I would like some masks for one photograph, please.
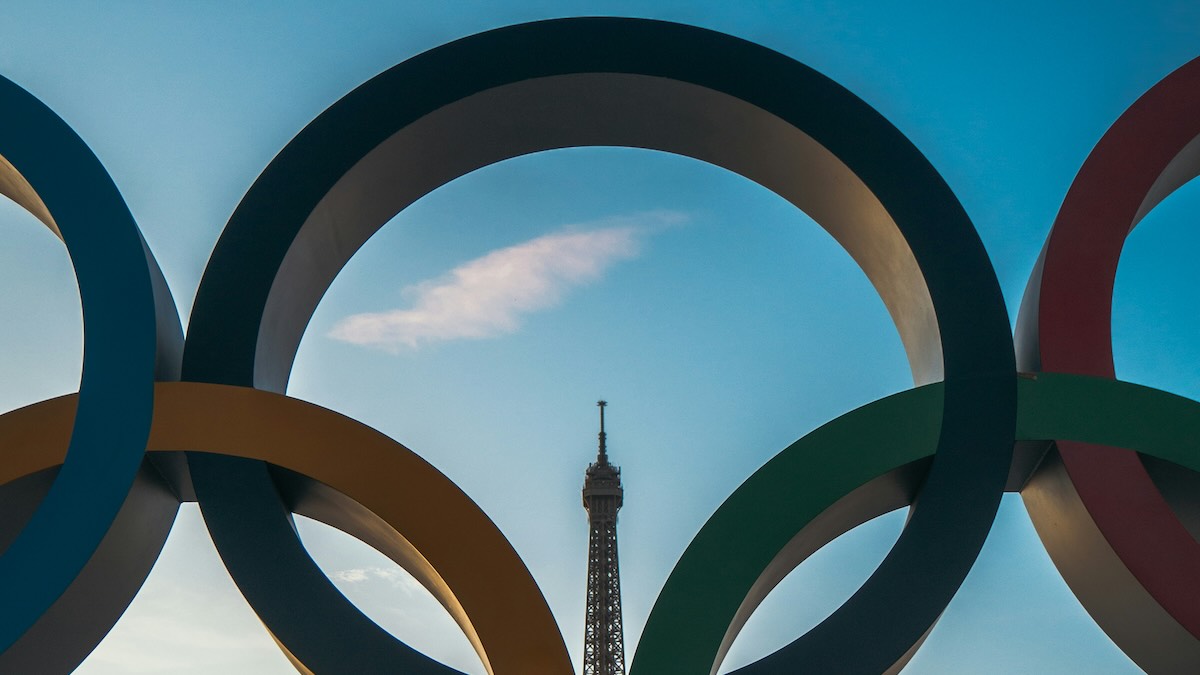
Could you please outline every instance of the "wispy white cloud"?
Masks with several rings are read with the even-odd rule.
[[[332,580],[353,584],[359,584],[374,580],[386,581],[393,587],[403,591],[407,594],[411,594],[422,589],[419,582],[399,566],[390,567],[374,567],[356,568],[337,571],[331,574]]]
[[[685,223],[686,216],[677,212],[655,211],[570,226],[557,232],[494,251],[456,267],[446,275],[405,288],[402,293],[411,300],[411,307],[378,312],[352,315],[338,322],[329,334],[334,339],[395,352],[433,342],[460,339],[481,339],[512,333],[520,327],[522,316],[559,305],[571,288],[598,280],[614,263],[638,256],[644,237],[662,228]]]
[[[367,569],[350,569],[337,571],[332,574],[334,580],[350,583],[360,583],[368,580],[370,577]]]

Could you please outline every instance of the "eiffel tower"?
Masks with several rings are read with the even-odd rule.
[[[596,461],[587,467],[582,494],[583,505],[587,511],[590,525],[583,675],[624,675],[625,671],[621,601],[616,527],[617,513],[622,506],[623,492],[620,480],[620,469],[608,462],[604,424],[605,401],[599,401],[600,415],[599,449]]]

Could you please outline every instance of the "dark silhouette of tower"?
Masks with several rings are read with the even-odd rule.
[[[589,465],[586,471],[582,495],[583,504],[588,514],[590,526],[583,675],[625,675],[622,616],[616,527],[618,510],[622,507],[623,491],[620,480],[620,469],[608,462],[604,424],[605,401],[599,401],[600,415],[599,450],[596,462]]]

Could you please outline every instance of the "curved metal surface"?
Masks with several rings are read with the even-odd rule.
[[[172,526],[178,509],[178,502],[171,488],[148,462],[143,462],[126,499],[108,532],[84,568],[52,606],[10,647],[0,654],[0,673],[72,673],[105,637],[132,601],[156,562]],[[58,471],[56,467],[0,486],[0,511],[5,517],[0,523],[0,550],[4,549],[24,525],[49,488]],[[63,448],[68,441],[69,420],[55,433]]]
[[[350,534],[374,533],[364,537],[415,576],[446,608],[476,648],[483,663],[496,672],[571,672],[556,624],[536,584],[515,551],[487,516],[452,482],[410,450],[366,426],[318,406],[287,397],[248,388],[196,383],[158,383],[154,421],[147,448],[153,454],[182,450],[248,458],[288,470],[306,478],[285,488],[300,510],[340,527],[351,518]],[[71,395],[35,404],[0,416],[0,437],[6,441],[5,463],[0,463],[0,485],[53,469],[63,462],[67,430],[74,415],[77,396]],[[373,667],[379,654],[343,654],[334,671]],[[406,668],[454,672],[414,652],[417,658],[391,664],[392,672],[412,672]],[[328,518],[329,503],[341,512]],[[312,608],[293,605],[292,610],[306,612]]]
[[[1017,337],[1022,369],[1115,377],[1111,345],[1111,303],[1117,265],[1126,237],[1141,218],[1170,193],[1200,173],[1200,62],[1199,58],[1181,67],[1147,92],[1125,112],[1103,136],[1085,162],[1067,194],[1028,287],[1018,323]],[[1086,445],[1064,440],[1057,444],[1059,460],[1045,464],[1024,500],[1032,518],[1045,537],[1063,527],[1081,533],[1073,546],[1046,544],[1058,568],[1098,624],[1142,667],[1152,671],[1177,672],[1161,664],[1165,654],[1195,654],[1200,648],[1200,545],[1174,512],[1195,509],[1195,496],[1172,509],[1135,452]],[[1193,655],[1188,670],[1200,669],[1200,660]]]
[[[885,513],[913,498],[892,486],[890,499],[864,498],[889,492],[880,484],[904,470],[915,470],[934,457],[944,387],[937,383],[883,398],[827,423],[782,451],[745,481],[703,526],[670,575],[648,621],[674,628],[674,637],[640,645],[637,658],[647,658],[653,648],[654,663],[675,663],[681,672],[717,672],[726,651],[746,619],[771,588],[806,557],[838,536],[847,527]],[[1192,469],[1200,468],[1200,403],[1146,387],[1097,378],[1047,373],[1017,380],[1019,407],[1015,437],[1023,442],[1062,439],[1127,448]],[[1190,672],[1198,652],[1175,650],[1158,654],[1153,666],[1171,672]],[[795,666],[774,655],[735,673],[752,672],[755,667],[771,672],[796,672]],[[1067,527],[1053,535],[1064,547],[1077,546],[1080,535]],[[741,605],[708,601],[714,590],[744,599]],[[1135,625],[1139,618],[1129,617],[1128,629],[1152,632],[1157,624]],[[791,489],[799,483],[807,486],[803,492]],[[1150,637],[1165,642],[1171,635]]]
[[[80,385],[81,409],[70,432],[69,459],[40,498],[36,494],[16,495],[17,500],[39,500],[25,506],[31,515],[0,557],[0,593],[6,608],[0,615],[0,665],[18,663],[11,654],[59,659],[58,651],[86,654],[95,644],[95,630],[113,610],[123,609],[127,600],[100,592],[89,602],[97,578],[107,573],[137,575],[154,560],[156,531],[125,527],[130,511],[121,511],[127,500],[155,499],[135,481],[150,421],[154,375],[176,372],[180,329],[167,289],[114,183],[86,144],[52,111],[11,81],[0,77],[0,191],[34,215],[63,241],[73,263],[83,311],[85,364]],[[102,554],[123,540],[140,552],[136,562],[116,560]],[[63,622],[94,627],[49,638]],[[165,299],[171,313],[155,313]]]
[[[881,482],[901,468],[934,456],[941,424],[944,386],[939,383],[913,389],[873,402],[820,427],[783,450],[747,479],[718,509],[691,542],[665,584],[648,619],[632,665],[632,672],[717,673],[727,650],[754,609],[789,571],[848,527],[910,503],[911,492]],[[749,668],[775,667],[806,671],[810,667],[770,656]],[[822,523],[840,503],[846,514],[832,517],[837,526],[823,528]],[[856,492],[861,498],[851,502],[842,501]]]
[[[992,268],[966,215],[938,174],[905,138],[865,103],[813,70],[762,47],[703,29],[634,19],[571,19],[515,26],[476,35],[422,54],[372,79],[317,118],[268,166],[234,213],[204,274],[186,345],[165,280],[107,174],[80,139],[29,94],[0,77],[0,191],[33,214],[68,246],[84,305],[86,361],[80,395],[42,402],[0,417],[6,462],[0,465],[0,598],[0,671],[68,672],[86,656],[132,599],[159,552],[181,499],[197,497],[228,569],[292,663],[301,671],[453,673],[387,634],[338,594],[295,536],[292,512],[308,514],[366,541],[408,569],[453,615],[490,673],[568,673],[571,666],[554,621],[529,573],[495,526],[448,479],[395,442],[332,412],[280,396],[305,327],[331,280],[372,233],[417,198],[474,169],[518,155],[563,147],[615,144],[676,153],[724,167],[777,192],[823,225],[857,261],[881,295],[901,335],[918,388],[872,403],[806,435],[757,472],[724,503],[686,551],[654,608],[633,664],[635,673],[714,673],[748,617],[787,572],[841,532],[900,505],[914,505],[900,540],[866,584],[816,629],[738,673],[897,672],[919,646],[973,564],[1004,489],[1020,489],[1047,550],[1090,612],[1121,647],[1148,672],[1200,670],[1200,501],[1196,496],[1200,404],[1114,380],[1109,331],[1112,283],[1126,234],[1159,202],[1200,172],[1200,59],[1187,64],[1139,99],[1100,141],[1070,190],[1022,301],[1016,345],[1022,369],[1051,371],[1017,378],[1004,307]],[[141,458],[155,395],[151,456]]]
[[[527,24],[476,35],[422,54],[374,78],[338,102],[301,132],[266,169],[235,212],[210,261],[193,311],[184,363],[185,379],[282,389],[303,327],[332,277],[370,234],[411,200],[475,168],[523,153],[579,145],[631,145],[689,155],[734,170],[779,192],[827,224],[880,290],[904,338],[918,382],[945,377],[949,394],[936,457],[912,517],[895,548],[864,588],[830,619],[788,648],[794,662],[835,665],[843,672],[878,672],[898,661],[932,625],[976,558],[998,504],[1009,466],[1015,402],[1011,337],[998,284],[973,228],[943,180],[905,138],[866,104],[815,71],[758,45],[702,29],[653,21],[626,19],[570,19]],[[211,530],[220,550],[253,548],[266,534],[217,526]],[[239,469],[232,461],[192,471],[196,484],[218,484]],[[206,515],[217,510],[241,513],[237,495],[225,493],[217,500],[200,499]],[[234,574],[243,583],[266,584],[268,569],[262,564]],[[261,479],[253,489],[265,494],[275,489]],[[318,621],[316,614],[291,618],[294,622]],[[287,523],[277,519],[272,527],[282,533]],[[263,551],[256,559],[278,563]]]

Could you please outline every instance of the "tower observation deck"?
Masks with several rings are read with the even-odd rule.
[[[623,497],[619,468],[609,463],[606,447],[606,435],[604,428],[605,401],[599,401],[600,415],[599,449],[596,461],[587,467],[582,494],[583,505],[587,511],[590,524],[583,675],[625,675],[622,616],[616,526],[618,512],[622,505]]]

